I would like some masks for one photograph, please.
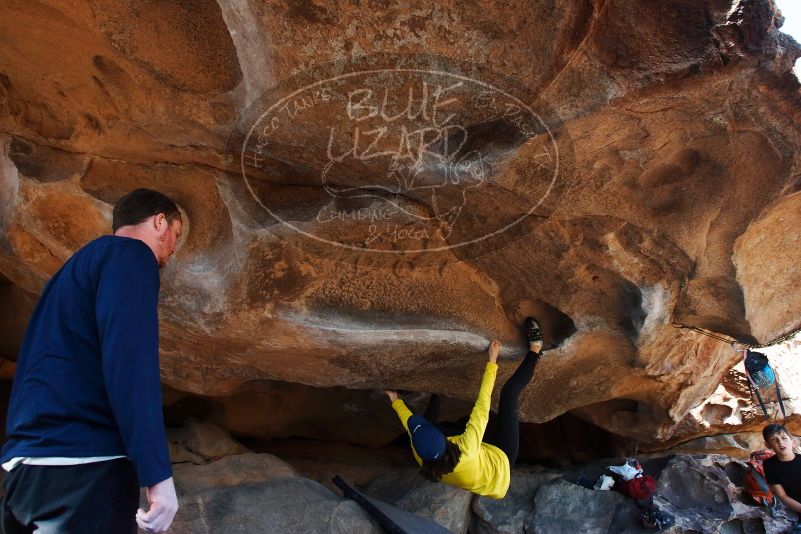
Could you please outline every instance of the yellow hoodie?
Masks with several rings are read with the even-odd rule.
[[[461,457],[453,471],[441,477],[443,482],[489,498],[501,499],[506,495],[510,482],[510,466],[508,458],[502,450],[492,445],[482,442],[485,430],[488,422],[492,391],[497,373],[498,365],[489,361],[486,367],[477,399],[463,434],[445,438],[457,445],[461,451]],[[399,399],[391,403],[408,434],[408,419],[413,415],[403,401]],[[422,461],[412,446],[413,453],[418,464],[422,465]]]

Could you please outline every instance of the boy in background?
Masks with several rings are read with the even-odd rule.
[[[789,509],[801,515],[801,456],[794,452],[795,443],[793,438],[785,427],[779,424],[770,424],[763,428],[763,437],[768,448],[774,451],[775,455],[763,462],[763,466],[766,480],[773,494]],[[792,532],[801,532],[800,525],[796,522]]]

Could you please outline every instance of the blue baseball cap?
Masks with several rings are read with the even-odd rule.
[[[408,419],[408,426],[411,437],[412,444],[418,456],[425,461],[433,461],[438,459],[445,451],[446,446],[445,437],[438,429],[422,416],[414,415]]]

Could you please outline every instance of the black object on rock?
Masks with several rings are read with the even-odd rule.
[[[648,529],[663,530],[671,527],[675,525],[675,519],[672,515],[660,510],[648,510],[642,514],[642,526]]]
[[[524,331],[526,338],[529,343],[536,342],[543,342],[543,337],[542,332],[539,324],[534,317],[528,316],[524,321]]]

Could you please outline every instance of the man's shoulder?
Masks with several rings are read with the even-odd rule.
[[[62,269],[93,273],[89,276],[95,277],[111,269],[115,271],[121,270],[127,272],[129,276],[136,273],[146,276],[151,275],[158,276],[158,264],[152,251],[148,245],[141,240],[119,236],[106,235],[97,238],[85,245],[68,260]]]
[[[138,239],[112,235],[106,235],[96,239],[84,246],[79,253],[83,252],[103,257],[112,256],[119,259],[129,261],[139,261],[156,264],[155,257],[147,244]]]
[[[112,235],[109,234],[98,237],[87,243],[76,252],[75,255],[103,253],[109,251],[121,248],[133,247],[134,248],[140,248],[140,246],[147,246],[145,243],[139,240]]]

